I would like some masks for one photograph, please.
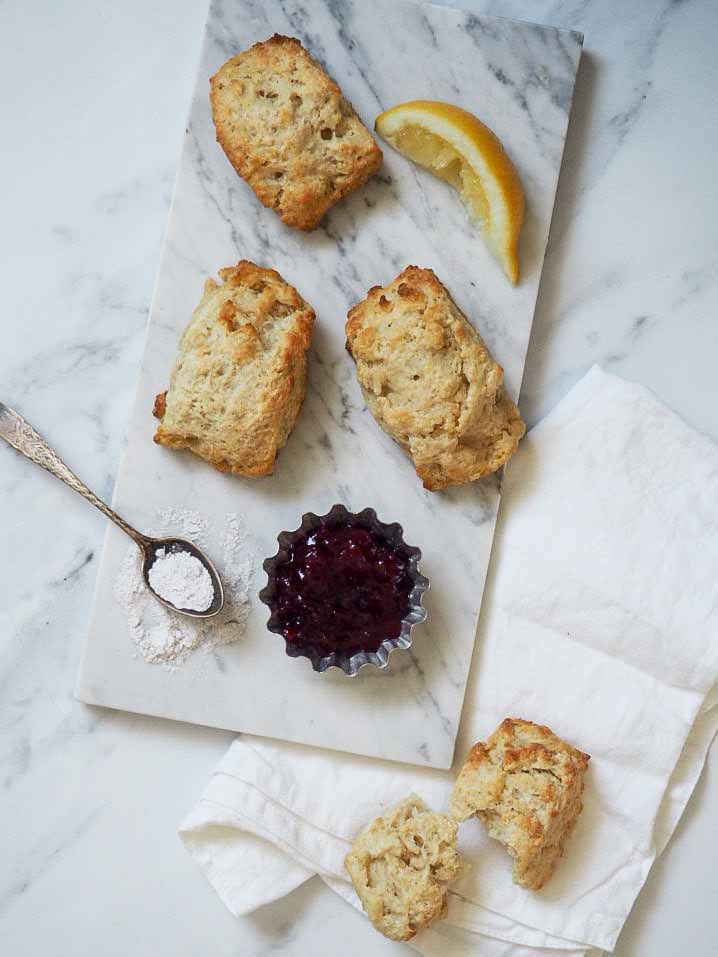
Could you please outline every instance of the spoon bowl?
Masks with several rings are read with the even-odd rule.
[[[216,616],[224,606],[224,590],[219,574],[211,561],[198,546],[188,540],[176,537],[154,538],[143,536],[144,541],[138,543],[143,555],[142,573],[145,584],[159,602],[172,610],[193,618],[206,619]],[[189,554],[200,562],[208,572],[213,585],[213,596],[211,604],[204,610],[200,610],[178,607],[155,590],[152,585],[149,576],[150,570],[159,557],[158,552],[162,552],[166,555],[184,552]]]

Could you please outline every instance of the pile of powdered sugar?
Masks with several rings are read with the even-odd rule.
[[[155,560],[149,569],[148,576],[149,582],[155,592],[178,608],[201,612],[207,611],[214,598],[214,588],[211,576],[203,563],[194,555],[186,551],[168,552],[163,548],[156,551]]]
[[[224,518],[222,535],[211,535],[210,523],[195,510],[169,507],[159,510],[150,534],[160,537],[176,536],[188,539],[207,551],[218,569],[224,587],[225,606],[218,616],[208,619],[196,619],[181,615],[162,605],[150,592],[142,577],[142,555],[134,544],[130,544],[121,564],[114,590],[116,599],[125,611],[129,632],[138,652],[147,662],[163,664],[171,669],[178,666],[193,652],[200,649],[207,651],[238,640],[244,635],[250,608],[250,596],[257,559],[246,529],[238,513],[227,513]],[[221,537],[221,554],[213,554],[208,546],[209,540],[216,541]]]

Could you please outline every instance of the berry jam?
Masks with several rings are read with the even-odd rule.
[[[286,641],[301,649],[313,649],[323,656],[336,652],[351,655],[359,651],[376,652],[385,639],[399,637],[403,618],[410,607],[409,596],[413,586],[409,573],[409,558],[400,546],[389,544],[367,529],[354,526],[322,526],[292,546],[289,558],[276,567],[276,605],[278,621]]]

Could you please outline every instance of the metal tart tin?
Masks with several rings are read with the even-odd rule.
[[[373,665],[380,670],[386,667],[390,656],[396,649],[408,649],[412,644],[412,631],[415,625],[427,619],[427,612],[422,603],[423,595],[429,587],[429,580],[418,570],[422,555],[419,548],[407,544],[403,538],[403,528],[397,523],[385,524],[378,519],[374,509],[366,508],[357,513],[349,512],[342,504],[336,504],[323,517],[311,512],[303,514],[300,527],[294,531],[282,531],[277,538],[279,548],[277,553],[264,561],[263,568],[269,580],[259,594],[260,600],[269,607],[271,613],[267,624],[268,630],[283,637],[276,607],[276,570],[278,565],[288,560],[292,547],[321,526],[351,526],[367,529],[380,539],[400,549],[408,560],[408,573],[413,585],[409,598],[409,607],[403,619],[399,636],[385,639],[375,652],[362,651],[351,654],[336,652],[323,657],[316,649],[298,648],[285,639],[286,653],[291,657],[308,657],[315,671],[322,673],[333,667],[340,668],[347,676],[355,677],[364,665]]]

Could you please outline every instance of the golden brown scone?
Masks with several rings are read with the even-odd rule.
[[[446,915],[448,883],[457,877],[464,864],[456,849],[458,824],[446,815],[431,811],[420,798],[412,794],[382,816],[375,819],[367,829],[357,836],[344,862],[365,910],[376,929],[389,938],[406,941],[414,937],[417,932]]]
[[[154,414],[161,419],[154,441],[173,448],[188,448],[221,471],[229,471],[252,477],[272,473],[277,452],[285,443],[295,423],[306,389],[306,354],[310,344],[315,312],[277,272],[243,260],[237,266],[219,270],[222,284],[207,279],[203,295],[180,342],[178,356],[167,392],[156,396]]]
[[[407,450],[426,489],[436,490],[471,481],[499,469],[515,451],[526,429],[517,407],[503,389],[503,370],[492,358],[482,340],[432,270],[409,266],[386,287],[373,287],[364,300],[350,309],[346,326],[347,346],[357,365],[357,375],[368,407],[381,427]]]
[[[211,80],[211,104],[218,141],[238,174],[246,180],[264,205],[275,210],[285,224],[304,230],[314,229],[328,209],[379,170],[383,153],[337,85],[296,39],[277,34],[228,60]]]
[[[457,779],[452,797],[452,814],[459,822],[476,815],[484,822],[490,836],[503,843],[514,858],[513,878],[516,883],[533,890],[539,890],[552,875],[563,852],[565,841],[573,829],[581,811],[584,776],[590,759],[589,755],[573,748],[547,728],[525,720],[507,718],[487,740],[474,745]]]

